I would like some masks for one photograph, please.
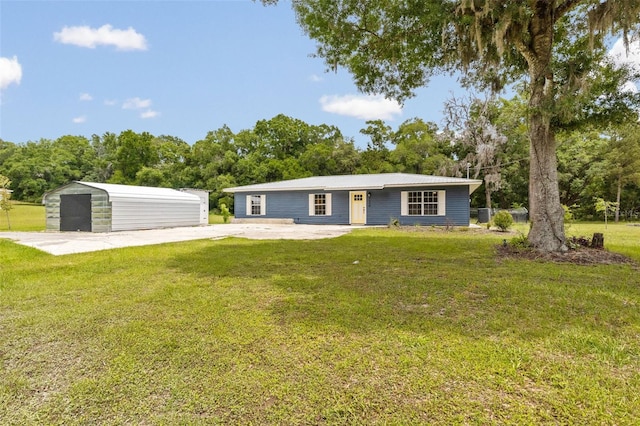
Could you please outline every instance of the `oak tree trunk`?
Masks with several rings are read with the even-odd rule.
[[[556,147],[554,135],[544,120],[534,114],[530,119],[530,186],[529,190],[530,208],[530,215],[532,222],[531,229],[527,239],[536,249],[547,252],[556,251],[565,251],[564,214],[560,201],[557,174]]]
[[[530,174],[529,191],[531,227],[527,240],[538,250],[547,252],[566,251],[564,228],[564,213],[560,201],[557,173],[556,142],[550,119],[553,113],[554,89],[553,73],[550,65],[552,56],[553,34],[553,2],[539,1],[531,25],[532,37],[525,56],[528,62],[530,82],[529,120],[530,156]]]
[[[486,208],[492,209],[491,196],[491,189],[490,191],[488,182],[485,181],[485,198]]]

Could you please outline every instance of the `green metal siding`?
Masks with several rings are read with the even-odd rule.
[[[45,199],[46,225],[46,230],[53,231],[60,231],[60,194],[91,194],[92,222],[92,228],[93,232],[111,232],[111,206],[108,200],[108,194],[101,190],[95,188],[91,188],[77,183],[73,183],[60,188],[46,194]]]

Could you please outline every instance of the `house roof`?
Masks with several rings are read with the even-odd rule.
[[[469,193],[471,193],[481,185],[482,181],[471,179],[426,175],[398,173],[385,173],[383,174],[367,174],[332,176],[319,176],[275,182],[226,188],[223,191],[232,193],[239,192],[254,192],[308,190],[372,190],[397,187],[452,186],[469,185]]]
[[[108,193],[109,199],[123,199],[127,198],[140,199],[160,199],[192,201],[196,200],[200,202],[198,196],[193,194],[168,188],[164,188],[140,186],[113,184],[76,181],[73,183],[102,190]],[[51,192],[57,191],[64,188],[69,185],[66,185]],[[48,193],[44,194],[46,199]]]

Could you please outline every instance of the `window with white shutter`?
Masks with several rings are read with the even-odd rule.
[[[262,215],[266,215],[266,195],[252,195],[246,195],[246,214],[250,216]]]
[[[331,193],[319,193],[317,194],[309,194],[309,216],[330,216],[332,212],[331,205]]]

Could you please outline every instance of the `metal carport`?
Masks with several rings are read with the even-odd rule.
[[[188,226],[196,226],[200,224],[200,196],[173,189],[76,181],[46,193],[43,198],[46,212],[46,229],[52,231],[69,231],[106,232]]]

